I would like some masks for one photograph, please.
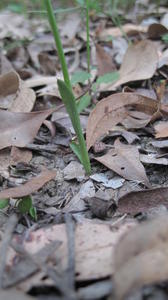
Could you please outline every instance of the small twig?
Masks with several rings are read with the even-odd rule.
[[[7,225],[2,242],[0,249],[0,283],[0,288],[4,287],[3,286],[3,276],[5,268],[7,252],[7,249],[10,244],[12,237],[13,232],[17,224],[18,220],[18,219],[16,215],[17,214],[13,214],[9,219]]]

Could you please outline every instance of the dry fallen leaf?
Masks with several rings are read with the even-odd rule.
[[[155,154],[152,153],[147,155],[143,154],[140,154],[140,161],[145,164],[153,164],[164,165],[168,165],[168,159],[164,157],[159,157]]]
[[[88,222],[84,221],[86,222],[80,224],[76,224],[75,237],[75,266],[76,280],[90,280],[103,278],[110,275],[114,265],[114,262],[111,263],[111,259],[113,255],[113,250],[120,237],[122,236],[133,227],[137,223],[134,221],[128,222],[123,225],[122,224],[118,230],[111,230],[111,227],[107,224],[96,224],[92,222]],[[56,268],[59,268],[59,272],[66,270],[67,266],[67,260],[68,256],[67,249],[67,236],[65,223],[56,225],[40,229],[36,231],[30,233],[29,240],[26,238],[22,244],[27,252],[31,254],[35,254],[39,251],[45,246],[49,244],[54,241],[61,241],[62,243],[58,249],[56,249],[55,254],[52,258],[57,260]],[[13,251],[9,253],[7,265],[11,266],[15,260],[16,255]],[[18,239],[16,235],[16,241],[18,244]]]
[[[136,146],[122,144],[119,140],[116,140],[114,144],[114,149],[113,149],[109,151],[104,155],[100,157],[96,157],[95,159],[103,164],[107,167],[114,171],[121,176],[129,180],[131,180],[141,182],[148,187],[150,187],[151,186],[145,172],[145,170],[142,164],[141,164],[138,150]]]
[[[36,98],[35,93],[32,89],[28,88],[25,84],[20,78],[18,74],[14,71],[10,71],[10,72],[0,76],[0,107],[10,109],[11,111],[20,112],[30,112],[32,109],[34,105]]]
[[[1,119],[0,128],[0,137],[1,135],[0,144],[0,149],[2,149],[11,146],[24,147],[33,140],[37,133],[40,127],[43,122],[53,111],[53,109],[49,109],[51,110],[39,111],[41,112],[22,113],[18,113],[1,110],[0,111],[0,121]]]
[[[33,297],[32,297],[29,295],[22,294],[24,293],[16,289],[10,289],[8,290],[1,290],[0,295],[1,299],[12,300],[16,299],[19,300],[32,300],[35,298]]]
[[[153,188],[155,189],[137,191],[128,193],[121,197],[118,201],[118,207],[117,212],[122,213],[120,214],[127,213],[128,213],[132,215],[135,215],[142,212],[146,212],[150,209],[161,205],[168,207],[168,188],[166,187],[160,188]]]
[[[134,129],[136,124],[138,124],[138,127],[142,127],[147,124],[150,120],[152,115],[157,111],[158,107],[156,101],[150,98],[141,95],[130,93],[117,93],[119,94],[114,94],[100,101],[92,111],[89,116],[86,134],[87,149],[94,145],[96,141],[102,137],[105,133],[107,135],[109,131],[113,129],[115,125],[124,121],[128,123],[129,120],[133,122],[133,114],[135,115],[136,111],[138,111],[138,116],[141,117],[140,112],[145,112],[146,115],[149,115],[148,119],[144,120],[142,116],[142,121],[141,125],[138,119],[137,120],[137,114],[134,119]],[[161,113],[168,115],[168,109],[165,105],[161,105]],[[129,107],[134,108],[135,111],[131,112],[127,112]],[[130,115],[128,114],[132,114],[132,118]]]
[[[146,40],[144,40],[139,42],[128,47],[127,51],[125,55],[120,69],[119,72],[120,77],[119,78],[115,83],[111,84],[103,84],[100,86],[100,90],[103,91],[107,91],[113,90],[119,86],[125,83],[133,81],[149,79],[153,76],[157,68],[158,60],[158,56],[157,49],[155,45],[152,41]]]
[[[25,149],[21,149],[13,146],[11,149],[10,158],[10,165],[18,165],[16,164],[20,162],[29,163],[31,161],[32,157],[32,152],[29,150]]]
[[[96,55],[98,71],[98,76],[104,75],[105,73],[109,73],[114,71],[116,70],[114,62],[112,60],[112,56],[104,50],[104,48],[98,44],[96,46]]]
[[[123,36],[123,32],[129,36],[134,35],[141,32],[142,33],[146,33],[147,31],[147,30],[146,26],[137,25],[133,24],[129,23],[131,24],[126,24],[122,26],[122,31],[121,29],[117,27],[105,28],[104,30],[100,31],[99,36],[102,39],[108,38],[109,36],[116,37],[121,37]]]
[[[154,39],[159,38],[164,34],[168,33],[168,29],[164,26],[163,25],[158,23],[153,23],[155,24],[152,24],[149,26],[147,34],[148,34],[149,38],[153,38]]]
[[[13,102],[12,102],[10,107],[9,110],[13,112],[28,112],[32,111],[33,108],[35,103],[36,97],[35,92],[31,89],[27,87],[23,81],[19,80],[19,88],[16,97],[15,97]]]
[[[157,138],[161,138],[168,137],[168,123],[166,120],[165,122],[161,122],[158,124],[154,126],[154,128],[156,132],[156,133],[155,137]]]
[[[110,299],[120,300],[124,299],[134,291],[144,285],[157,283],[168,279],[168,269],[167,265],[168,253],[168,219],[166,215],[146,223],[139,225],[129,232],[121,239],[116,247],[115,252],[115,272],[113,277],[114,279],[114,295],[112,295]]]
[[[35,192],[41,188],[44,184],[51,180],[55,178],[56,174],[56,171],[47,170],[45,171],[44,171],[38,176],[31,179],[24,184],[13,188],[6,189],[0,192],[0,199],[13,198],[18,198],[23,197],[29,195],[34,192]]]

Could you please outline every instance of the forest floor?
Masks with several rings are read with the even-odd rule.
[[[63,78],[54,40],[44,11],[29,9],[25,11],[18,11],[20,6],[14,5],[0,11],[0,209],[0,299],[11,300],[49,300],[53,299],[82,300],[124,299],[137,300],[168,299],[168,293],[168,141],[168,6],[160,0],[159,5],[151,1],[138,1],[130,8],[117,7],[115,11],[105,4],[103,8],[94,6],[90,8],[90,52],[91,57],[90,72],[88,72],[85,9],[81,7],[72,7],[56,13],[62,42],[74,93],[77,100],[82,128],[85,136],[91,164],[91,174],[87,175],[82,165],[70,148],[71,140],[76,141],[75,132],[58,90],[57,79]],[[55,9],[62,8],[56,3]]]

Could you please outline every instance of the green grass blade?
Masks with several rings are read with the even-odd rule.
[[[80,122],[79,115],[77,109],[76,103],[75,102],[75,98],[72,92],[64,82],[60,80],[57,81],[58,85],[59,91],[61,95],[63,103],[64,103],[71,120],[73,127],[77,136],[80,150],[80,154],[82,158],[83,164],[87,174],[90,174],[91,172],[90,162],[83,134]]]

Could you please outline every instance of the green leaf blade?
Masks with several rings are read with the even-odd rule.
[[[0,199],[0,209],[2,209],[6,208],[9,204],[9,199]]]
[[[88,72],[82,71],[78,71],[80,72],[76,72],[72,75],[71,79],[71,83],[73,86],[77,84],[78,83],[85,83],[85,81],[91,78],[91,76]]]
[[[26,196],[21,199],[20,200],[18,204],[18,208],[21,213],[23,214],[28,213],[32,206],[32,198],[30,196]]]

